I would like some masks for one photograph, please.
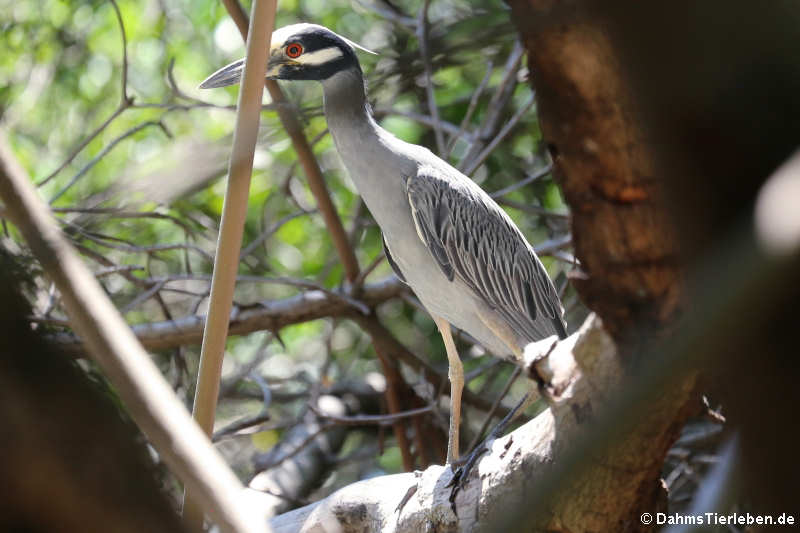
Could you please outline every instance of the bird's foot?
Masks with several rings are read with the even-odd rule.
[[[530,393],[527,393],[519,402],[489,433],[486,438],[475,447],[467,457],[450,463],[454,475],[446,487],[452,487],[451,493],[449,499],[453,512],[456,513],[455,500],[459,491],[466,486],[467,480],[473,469],[481,456],[490,450],[491,443],[501,434],[502,434],[521,411],[524,406],[527,406]]]
[[[485,453],[489,451],[489,438],[483,441],[466,457],[451,463],[450,466],[453,472],[453,477],[445,487],[452,487],[449,499],[453,513],[457,515],[455,502],[458,492],[465,487],[468,478],[479,458]],[[493,439],[495,437],[489,436]]]

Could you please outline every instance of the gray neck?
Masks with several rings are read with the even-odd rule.
[[[324,97],[324,107],[328,126],[340,153],[347,164],[348,154],[359,146],[363,146],[373,141],[377,142],[381,130],[372,117],[366,95],[365,85],[362,73],[358,69],[352,68],[337,73],[322,82]]]
[[[323,82],[325,114],[330,131],[341,159],[359,193],[383,230],[390,233],[400,231],[395,226],[404,224],[410,228],[411,220],[407,205],[397,200],[405,197],[405,180],[414,164],[398,153],[399,141],[383,129],[373,120],[367,101],[363,77],[355,68],[335,74]]]
[[[322,82],[323,87],[325,112],[328,121],[362,121],[370,117],[366,95],[365,84],[362,73],[355,68],[351,68],[337,73]]]

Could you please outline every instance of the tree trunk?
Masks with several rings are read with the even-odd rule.
[[[18,291],[24,282],[14,272],[21,268],[0,249],[0,301],[4,302],[0,310],[0,419],[0,484],[4,489],[0,501],[0,531],[77,532],[181,532],[185,530],[156,479],[157,472],[145,448],[143,439],[130,422],[123,424],[118,408],[112,401],[113,392],[89,381],[73,360],[44,341],[29,324],[30,309]]]
[[[553,159],[556,175],[571,211],[573,242],[580,269],[572,275],[572,282],[586,305],[600,316],[609,332],[618,343],[623,357],[633,355],[648,337],[644,330],[659,331],[672,319],[681,300],[681,278],[673,226],[665,212],[662,190],[664,175],[658,171],[615,50],[601,18],[589,15],[583,2],[540,0],[514,0],[509,2],[527,50],[530,79],[535,90],[543,135]]]

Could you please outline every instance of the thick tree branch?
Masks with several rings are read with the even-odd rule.
[[[578,332],[557,346],[548,357],[551,367],[569,369],[555,378],[563,391],[552,399],[552,407],[521,428],[493,442],[489,453],[478,464],[477,469],[451,505],[448,483],[453,475],[448,467],[434,466],[424,471],[376,478],[351,485],[323,500],[272,519],[271,524],[279,532],[342,531],[409,532],[423,530],[461,531],[506,531],[508,517],[516,517],[530,505],[529,498],[541,499],[529,491],[537,481],[548,476],[561,459],[572,452],[577,442],[591,434],[623,379],[614,344],[597,319],[591,316]],[[631,449],[647,449],[654,436],[653,429],[661,425],[660,413],[674,409],[669,397],[654,406],[653,417],[611,450],[609,454],[587,459],[588,466],[581,475],[582,489],[565,497],[546,496],[548,513],[536,517],[536,523],[526,522],[525,529],[540,531],[619,531],[620,507],[608,504],[630,492],[658,489],[648,476],[652,462],[660,463],[660,449],[647,453],[630,453]]]
[[[351,304],[348,298],[341,298],[330,292],[318,290],[309,290],[285,299],[265,301],[256,305],[234,308],[231,314],[229,335],[241,335],[257,331],[276,331],[288,325],[329,317],[358,315],[362,312]],[[149,350],[163,350],[185,345],[200,344],[206,317],[194,315],[171,320],[136,325],[131,328],[143,346]],[[405,286],[393,276],[376,283],[364,286],[359,293],[358,302],[370,308],[399,295],[406,290]],[[82,353],[85,348],[80,338],[71,333],[59,333],[50,337],[69,352],[75,354]]]
[[[61,533],[98,533],[112,531],[116,533],[175,533],[184,531],[164,488],[156,478],[156,471],[139,432],[127,420],[123,422],[113,394],[42,338],[41,330],[32,329],[28,321],[30,306],[21,293],[31,281],[21,271],[27,267],[0,246],[0,299],[3,303],[0,313],[0,352],[0,426],[4,429],[0,442],[0,484],[3,488],[3,497],[0,501],[0,531],[57,531]]]
[[[193,488],[203,508],[223,530],[233,532],[264,531],[263,526],[249,519],[249,513],[238,499],[243,487],[193,421],[100,286],[62,234],[48,209],[37,195],[24,171],[18,164],[2,136],[0,136],[0,193],[9,213],[49,276],[58,287],[73,324],[93,357],[104,371],[126,405],[132,417],[148,437],[165,461],[185,485]]]

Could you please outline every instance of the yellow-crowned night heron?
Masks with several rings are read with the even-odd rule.
[[[366,95],[364,77],[354,49],[361,47],[317,24],[293,24],[273,32],[267,75],[271,79],[320,81],[323,87],[325,115],[338,152],[350,176],[383,233],[386,256],[395,273],[411,287],[434,320],[444,340],[449,361],[451,388],[451,417],[447,458],[449,463],[458,458],[458,436],[463,370],[450,330],[451,324],[469,333],[496,356],[519,361],[526,344],[554,335],[566,337],[563,311],[553,285],[532,247],[505,212],[472,180],[423,147],[403,142],[379,126],[373,119]],[[201,84],[201,88],[223,87],[239,82],[243,66],[243,59],[220,69]]]

